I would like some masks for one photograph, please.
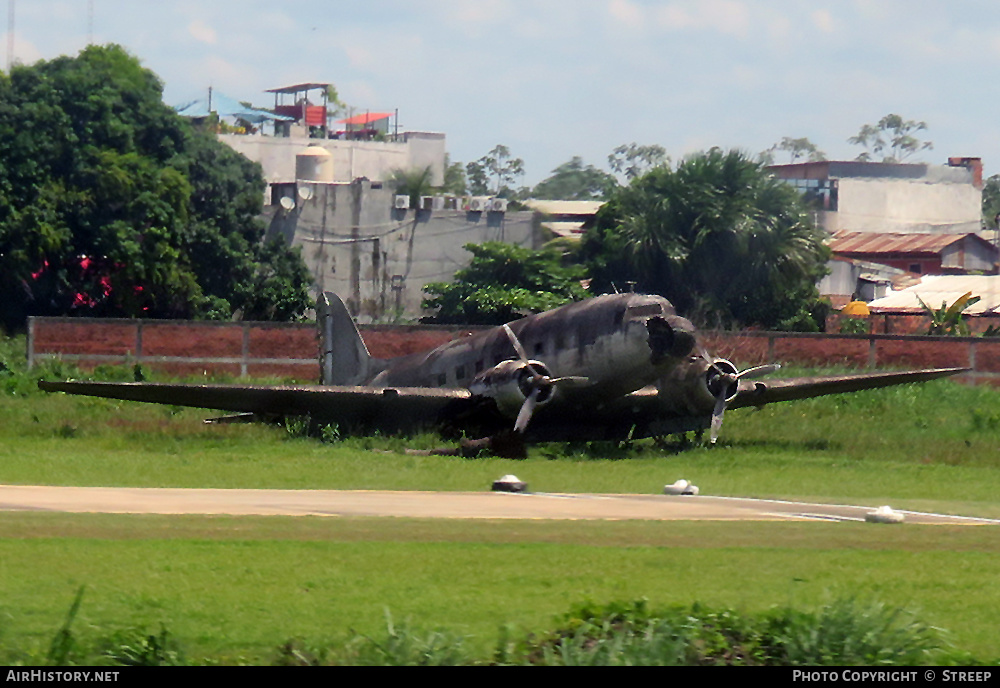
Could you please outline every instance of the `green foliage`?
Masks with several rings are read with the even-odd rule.
[[[425,321],[448,324],[502,324],[529,314],[543,311],[588,296],[579,283],[582,274],[580,266],[561,266],[559,253],[548,251],[538,251],[500,242],[487,242],[483,244],[467,244],[464,248],[472,253],[473,257],[468,267],[456,272],[454,283],[432,283],[425,286],[423,308],[438,311]]]
[[[970,329],[963,313],[965,309],[981,300],[979,296],[972,296],[972,292],[968,292],[949,305],[944,301],[939,309],[934,309],[929,306],[918,296],[918,300],[930,320],[928,335],[970,336]]]
[[[547,665],[643,665],[647,666],[716,665],[826,666],[831,665],[916,665],[930,663],[943,645],[938,631],[914,618],[910,612],[875,602],[865,604],[853,599],[840,599],[813,612],[783,607],[766,614],[749,616],[730,609],[711,609],[698,604],[651,610],[645,600],[601,605],[586,604],[575,607],[563,620],[557,629],[537,639],[531,638],[519,652],[506,652],[506,658]]]
[[[982,196],[982,213],[983,223],[986,228],[992,229],[996,229],[998,225],[997,218],[1000,213],[1000,175],[992,175],[984,181]]]
[[[334,663],[356,666],[454,666],[474,663],[471,655],[465,647],[465,638],[444,630],[436,630],[426,633],[414,630],[406,623],[396,624],[386,609],[386,632],[384,637],[374,638],[364,635],[357,635],[346,643]]]
[[[531,192],[532,197],[540,199],[571,200],[586,200],[603,199],[609,190],[618,184],[613,176],[590,165],[585,165],[580,157],[574,156],[571,160],[555,168],[550,176],[538,184]]]
[[[465,167],[459,162],[452,163],[448,154],[446,152],[445,159],[445,164],[444,183],[440,190],[448,194],[463,195],[467,193],[467,181]]]
[[[177,641],[162,624],[159,634],[153,634],[137,628],[114,633],[106,644],[103,655],[118,665],[127,666],[183,666],[187,663]]]
[[[919,140],[912,134],[928,129],[924,121],[906,120],[896,114],[889,114],[880,119],[877,125],[866,124],[861,127],[858,134],[848,139],[848,143],[861,146],[868,149],[857,156],[856,161],[867,162],[876,161],[875,158],[882,157],[878,162],[891,163],[901,163],[919,151],[933,149],[932,142]]]
[[[512,157],[509,148],[502,144],[498,144],[485,155],[476,161],[468,163],[466,167],[469,191],[473,194],[480,195],[490,194],[507,197],[511,192],[513,183],[524,174],[524,163],[522,159]],[[492,177],[493,183],[489,183]]]
[[[840,320],[839,331],[840,334],[868,334],[870,326],[869,322],[867,318],[844,317]]]
[[[608,157],[609,166],[612,171],[623,176],[628,182],[657,167],[670,165],[670,159],[663,147],[659,145],[641,145],[634,143],[618,146]]]
[[[777,611],[768,625],[769,642],[774,664],[785,666],[911,666],[929,663],[933,653],[943,648],[939,630],[918,620],[908,610],[891,608],[879,602],[864,602],[851,598],[836,600],[813,614],[788,608]]]
[[[28,66],[15,65],[9,76],[0,77],[0,224],[0,290],[11,297],[0,300],[0,323],[9,330],[23,328],[26,315],[80,315],[110,317],[229,317],[240,311],[246,317],[298,317],[309,304],[301,259],[286,247],[262,247],[263,226],[260,218],[263,182],[260,168],[215,139],[210,132],[197,131],[162,102],[160,80],[119,46],[88,46],[77,58],[62,57]],[[280,273],[282,304],[273,304],[274,293],[259,288],[261,273]]]
[[[781,142],[775,144],[767,150],[761,153],[760,158],[761,162],[768,165],[775,164],[775,154],[780,151],[788,154],[790,163],[796,163],[803,157],[809,162],[814,162],[826,160],[825,153],[821,150],[806,137],[799,138],[783,137]]]
[[[815,286],[824,273],[828,251],[795,190],[767,173],[762,165],[739,152],[715,149],[684,159],[675,170],[661,165],[612,194],[583,238],[579,255],[593,279],[591,291],[610,291],[634,281],[637,291],[660,294],[671,300],[679,312],[709,324],[757,325],[762,327],[816,331],[826,313]]]
[[[394,187],[396,194],[409,196],[410,208],[419,208],[420,197],[430,195],[433,189],[431,182],[431,166],[420,169],[406,170],[398,169],[392,172],[389,181]]]

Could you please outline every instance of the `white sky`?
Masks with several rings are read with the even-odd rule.
[[[533,185],[575,154],[603,169],[610,150],[623,143],[660,144],[675,158],[713,146],[741,148],[755,154],[785,137],[808,137],[833,159],[851,159],[861,150],[845,140],[889,112],[927,122],[933,148],[913,160],[943,164],[949,156],[981,156],[988,174],[1000,173],[1000,3],[995,0],[840,0],[822,3],[793,0],[354,0],[93,0],[93,41],[121,43],[164,81],[164,100],[171,106],[203,95],[210,85],[229,96],[269,108],[274,98],[263,90],[301,82],[333,82],[346,102],[361,112],[399,109],[402,128],[446,132],[452,161],[473,161],[501,142],[526,163],[525,183]],[[78,52],[88,40],[87,0],[16,0],[15,58],[25,63]],[[2,13],[1,57],[7,66],[7,12]]]

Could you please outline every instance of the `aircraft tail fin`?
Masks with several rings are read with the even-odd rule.
[[[371,357],[350,314],[342,300],[333,292],[324,292],[317,301],[316,310],[321,342],[320,358],[321,384],[328,385],[363,385],[381,369],[377,360]]]

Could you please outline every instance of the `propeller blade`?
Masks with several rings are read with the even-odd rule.
[[[524,432],[530,420],[536,405],[537,399],[540,389],[536,387],[525,400],[519,412],[514,425],[515,432],[522,433]]]
[[[737,379],[751,379],[775,372],[782,367],[778,364],[770,364],[768,365],[763,365],[750,368],[741,372],[737,375]]]
[[[503,328],[507,336],[514,348],[517,354],[522,361],[529,361],[528,357],[523,347],[511,329],[507,324],[503,324]]]
[[[590,379],[586,377],[572,376],[566,376],[564,377],[546,379],[549,383],[558,386],[562,386],[570,388],[579,388],[591,385]]]
[[[711,423],[710,436],[710,442],[713,446],[716,443],[722,424],[726,406],[725,387],[721,393],[717,396]]]
[[[717,396],[711,423],[710,443],[714,445],[717,440],[722,424],[727,402],[726,397],[730,386],[745,378],[750,379],[769,374],[781,368],[779,364],[769,364],[749,368],[736,374],[726,373],[720,374],[721,383],[719,392]]]

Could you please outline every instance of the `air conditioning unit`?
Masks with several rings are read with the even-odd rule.
[[[489,206],[489,210],[492,212],[505,213],[507,208],[508,199],[499,198],[495,198],[491,200]]]
[[[420,209],[425,210],[433,210],[433,202],[434,198],[430,196],[420,196]]]
[[[468,208],[469,212],[482,212],[486,210],[489,199],[481,197],[473,197],[469,199]]]
[[[395,195],[394,206],[397,209],[409,209],[410,205],[410,199],[408,195]]]

